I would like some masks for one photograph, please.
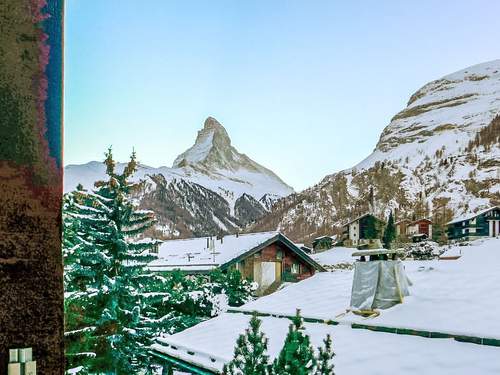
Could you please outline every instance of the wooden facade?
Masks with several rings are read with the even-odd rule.
[[[407,228],[407,233],[408,237],[418,238],[431,239],[432,237],[432,221],[428,219],[420,219],[412,222]]]
[[[382,238],[385,225],[385,222],[372,214],[367,213],[345,224],[343,228],[343,242],[344,246],[352,247],[368,245],[379,246],[380,241],[376,241]]]
[[[252,255],[241,260],[231,267],[239,270],[245,278],[258,282],[263,280],[263,274],[265,266],[270,267],[266,264],[272,263],[274,266],[274,283],[280,283],[286,281],[293,282],[302,280],[314,275],[316,269],[310,264],[300,258],[286,246],[279,242],[276,242],[265,247]]]
[[[396,235],[403,238],[407,237],[408,228],[411,224],[411,220],[407,219],[403,219],[401,220],[400,220],[395,223],[396,229]]]
[[[236,269],[241,272],[243,277],[256,282],[259,284],[258,294],[268,293],[273,291],[284,282],[295,282],[303,280],[314,275],[317,270],[322,271],[324,269],[305,253],[290,242],[278,237],[268,244],[264,244],[256,251],[251,251],[238,258],[238,259],[220,267],[223,270],[230,268]]]

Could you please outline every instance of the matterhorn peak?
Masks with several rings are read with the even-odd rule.
[[[231,141],[225,128],[213,117],[208,117],[205,121],[202,129],[198,131],[195,144],[176,158],[173,164],[173,168],[186,167],[190,166],[199,169],[232,169],[232,163],[234,163],[237,152],[231,145]]]
[[[243,175],[248,173],[259,174],[276,181],[288,193],[293,190],[281,180],[271,171],[255,162],[245,155],[241,153],[233,146],[226,130],[214,117],[208,117],[205,121],[202,129],[198,131],[195,144],[188,149],[176,158],[173,164],[173,168],[182,168],[193,169],[206,175],[221,174],[225,175],[228,173],[233,176],[237,172],[239,178]]]
[[[211,137],[212,146],[217,147],[228,147],[231,145],[231,141],[227,132],[225,128],[213,117],[209,117],[205,120],[203,129],[199,131],[195,144],[199,143],[203,143],[206,139]]]
[[[225,132],[225,130],[218,120],[213,117],[210,116],[206,118],[203,129],[222,130]]]

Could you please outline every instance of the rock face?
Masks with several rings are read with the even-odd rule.
[[[158,232],[162,237],[183,237],[212,235],[222,231],[231,233],[242,229],[246,224],[256,220],[269,211],[272,205],[276,200],[293,192],[292,188],[285,183],[273,172],[255,162],[245,155],[238,152],[234,147],[225,128],[214,118],[208,117],[198,134],[194,145],[177,157],[174,162],[172,168],[164,167],[157,168],[141,165],[134,178],[144,181],[143,190],[135,197],[142,207],[155,210],[159,219]],[[95,181],[105,178],[105,168],[102,163],[93,161],[83,165],[68,165],[65,169],[65,191],[70,191],[80,183],[87,189],[92,188]],[[117,170],[123,168],[125,164],[117,164]]]
[[[353,168],[329,175],[316,185],[298,194],[293,194],[277,202],[271,213],[259,220],[254,229],[280,229],[295,240],[306,241],[318,235],[330,234],[348,219],[368,210],[372,194],[376,212],[381,216],[386,216],[391,209],[396,211],[398,218],[417,216],[434,216],[435,220],[444,222],[453,216],[480,209],[500,201],[500,119],[496,118],[500,113],[500,59],[468,68],[428,83],[411,96],[406,108],[395,115],[388,126],[384,129],[373,153]]]
[[[240,198],[238,198],[235,204],[234,212],[236,217],[242,225],[246,225],[251,223],[257,220],[266,214],[268,209],[253,197],[247,194],[243,194]]]
[[[278,180],[280,179],[272,172],[256,163],[245,155],[240,153],[231,145],[231,141],[226,130],[217,120],[212,117],[208,117],[205,121],[203,129],[199,131],[194,145],[176,158],[173,164],[173,168],[190,167],[204,171],[208,173],[218,170],[224,170],[236,172],[241,169],[256,172],[262,172],[271,176]]]

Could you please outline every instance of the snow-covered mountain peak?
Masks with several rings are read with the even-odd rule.
[[[304,242],[320,235],[329,235],[335,228],[339,234],[341,225],[350,219],[371,210],[385,218],[391,210],[397,218],[430,217],[441,225],[452,218],[480,210],[500,203],[500,59],[469,67],[425,84],[411,96],[407,106],[393,117],[382,133],[374,151],[360,163],[349,169],[327,176],[316,185],[300,193],[288,196],[274,205],[271,212],[254,225],[254,230],[279,229],[296,241]]]
[[[202,129],[198,133],[196,139],[195,144],[176,158],[173,164],[173,168],[180,168],[189,166],[204,169],[210,169],[217,168],[234,170],[237,163],[239,154],[231,145],[231,141],[225,128],[213,117],[208,117],[205,121]]]
[[[208,117],[205,121],[203,127],[198,133],[194,145],[176,158],[172,168],[164,167],[156,168],[140,164],[133,179],[145,181],[144,191],[136,199],[145,207],[156,211],[163,234],[167,236],[181,236],[214,234],[221,229],[228,232],[239,230],[249,222],[254,221],[270,209],[277,199],[292,193],[293,189],[281,180],[276,174],[237,151],[232,145],[226,129],[213,117]],[[80,182],[86,189],[91,189],[96,181],[106,179],[106,168],[102,162],[90,162],[82,165],[69,165],[65,167],[64,186],[66,192],[73,190]],[[117,162],[117,171],[121,172],[126,164]]]
[[[395,115],[382,133],[373,154],[356,166],[357,170],[372,167],[376,161],[388,160],[397,161],[402,157],[412,156],[413,165],[420,164],[426,157],[431,157],[442,150],[444,155],[449,154],[457,154],[466,147],[471,138],[481,129],[490,123],[494,117],[500,113],[500,60],[495,60],[466,68],[428,83],[418,90],[410,97],[407,107]]]
[[[275,174],[270,170],[255,162],[246,155],[241,153],[233,146],[226,130],[214,117],[209,117],[205,120],[203,128],[199,131],[194,145],[177,157],[173,164],[173,168],[182,168],[188,172],[192,171],[208,175],[215,179],[228,178],[236,182],[244,182],[248,186],[240,192],[245,192],[257,199],[261,198],[263,194],[269,192],[283,196],[290,194],[294,190],[287,185]],[[266,187],[271,182],[272,188]],[[262,194],[256,194],[257,191],[262,192]],[[264,191],[259,186],[263,187]]]

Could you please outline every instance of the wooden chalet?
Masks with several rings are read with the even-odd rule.
[[[461,239],[468,240],[480,237],[495,237],[500,235],[500,206],[495,206],[484,210],[459,217],[447,223],[447,232],[449,240],[454,240]]]
[[[324,271],[324,268],[280,232],[262,232],[246,234],[225,236],[221,238],[207,237],[166,241],[159,247],[159,258],[148,265],[149,269],[156,272],[170,272],[174,270],[180,270],[189,274],[208,273],[217,268],[222,270],[235,269],[240,271],[243,277],[259,283],[258,293],[264,293],[277,287],[283,282],[293,282],[305,279],[313,275],[317,271]]]
[[[427,238],[432,239],[432,221],[428,219],[424,218],[417,220],[413,221],[407,228],[407,233],[409,237],[417,238],[415,237],[423,238]]]
[[[346,223],[343,227],[343,245],[349,247],[356,247],[371,244],[373,241],[381,238],[385,225],[385,221],[370,213],[366,213]],[[370,232],[370,228],[373,224],[376,234],[375,236]]]
[[[412,223],[412,221],[408,219],[401,219],[395,223],[396,231],[396,235],[399,237],[406,237],[408,234],[408,228]]]
[[[399,237],[406,237],[410,239],[414,238],[418,238],[423,239],[432,238],[432,221],[428,219],[425,218],[412,221],[408,219],[403,219],[395,223],[396,229],[396,235]]]
[[[317,252],[330,249],[334,246],[336,238],[336,236],[325,236],[327,235],[315,238],[312,242],[312,246],[315,252]]]

